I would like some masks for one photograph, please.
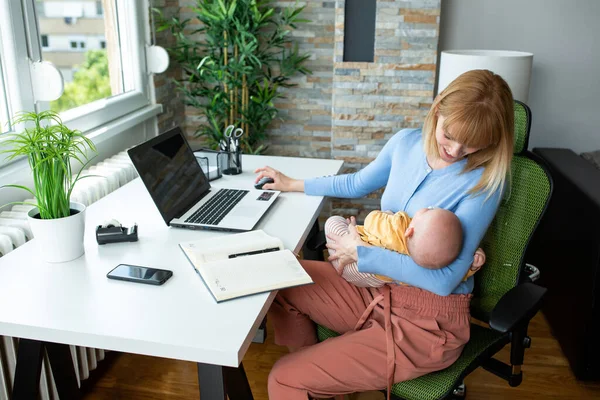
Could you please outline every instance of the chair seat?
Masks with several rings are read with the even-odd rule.
[[[428,374],[415,379],[394,384],[392,388],[392,394],[405,400],[435,400],[443,398],[453,390],[460,380],[480,364],[472,362],[479,357],[488,358],[500,348],[509,342],[508,336],[480,326],[471,324],[471,337],[458,360],[446,369]],[[332,337],[339,336],[337,333],[319,325],[317,331],[319,342]]]

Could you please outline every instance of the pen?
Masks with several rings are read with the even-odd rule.
[[[242,256],[246,256],[251,255],[264,253],[276,251],[281,250],[277,247],[273,247],[275,248],[270,248],[259,250],[247,252],[242,253],[232,254],[227,257],[232,258],[236,258]]]

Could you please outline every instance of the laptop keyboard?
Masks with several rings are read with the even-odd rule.
[[[194,223],[212,225],[217,225],[243,198],[250,191],[246,190],[220,189],[209,201],[204,204],[185,221],[187,223]]]

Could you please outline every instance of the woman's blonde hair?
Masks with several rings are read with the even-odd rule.
[[[445,118],[443,127],[453,140],[467,147],[480,148],[477,152],[468,155],[464,173],[483,166],[484,171],[480,180],[470,193],[487,192],[487,198],[498,189],[502,190],[509,177],[514,143],[514,113],[512,93],[507,83],[499,76],[488,70],[473,70],[462,74],[448,85],[436,98],[425,120],[423,129],[424,149],[428,158],[436,160],[440,158],[435,132],[439,114]]]

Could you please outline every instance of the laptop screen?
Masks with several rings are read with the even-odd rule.
[[[175,128],[133,148],[128,151],[130,157],[140,176],[167,225],[173,219],[181,216],[191,207],[200,200],[202,195],[211,187],[207,179],[185,139],[180,128]]]

